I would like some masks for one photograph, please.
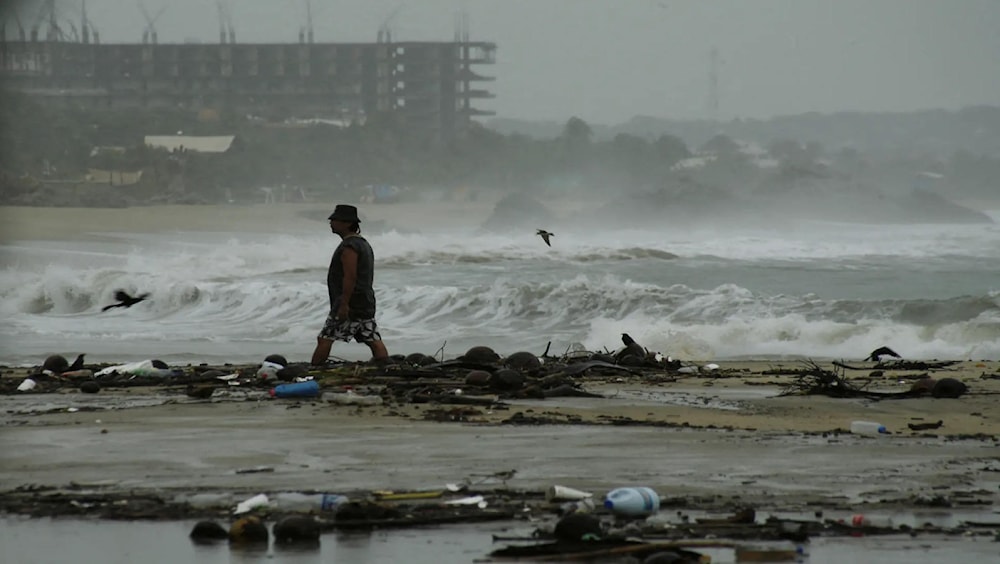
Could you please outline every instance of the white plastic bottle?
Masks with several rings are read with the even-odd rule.
[[[885,426],[879,423],[870,421],[855,420],[851,422],[850,429],[852,434],[875,436],[882,434],[889,434]]]
[[[613,490],[605,496],[604,507],[617,514],[631,516],[640,516],[651,515],[659,511],[659,495],[649,487],[625,487]]]

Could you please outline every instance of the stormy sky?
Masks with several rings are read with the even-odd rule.
[[[775,115],[853,110],[894,111],[1000,104],[1000,0],[576,0],[312,0],[313,24],[316,42],[371,41],[387,17],[397,40],[450,40],[454,35],[455,13],[468,13],[471,39],[497,42],[497,64],[479,70],[498,79],[488,86],[498,98],[477,104],[503,117],[561,121],[575,115],[593,123],[615,124],[640,114],[679,119],[710,117],[710,51],[718,49],[718,118],[764,118]],[[294,42],[306,20],[306,0],[226,0],[239,42]],[[216,0],[142,0],[148,13],[155,17],[160,42],[217,41],[219,24]],[[137,0],[87,0],[87,12],[105,42],[139,42],[146,22]],[[81,0],[57,0],[61,15],[79,21]],[[38,12],[38,1],[19,3],[21,22],[33,21]],[[16,27],[4,0],[9,38]]]

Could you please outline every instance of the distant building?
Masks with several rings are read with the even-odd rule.
[[[224,110],[276,119],[321,117],[350,121],[381,112],[394,113],[403,124],[445,140],[462,134],[474,116],[494,114],[471,107],[473,100],[495,97],[477,84],[494,79],[474,73],[473,66],[494,63],[496,46],[486,42],[383,42],[373,43],[221,44],[105,44],[47,40],[13,40],[0,36],[0,87],[23,92],[53,104],[93,109],[138,108],[185,108],[193,111]]]

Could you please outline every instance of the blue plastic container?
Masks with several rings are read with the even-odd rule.
[[[649,487],[624,487],[612,490],[605,496],[604,507],[615,513],[628,516],[647,516],[658,512],[660,502],[658,494]]]
[[[315,397],[319,395],[320,391],[319,384],[315,381],[307,381],[295,383],[278,385],[272,390],[271,395],[278,398],[298,398]]]

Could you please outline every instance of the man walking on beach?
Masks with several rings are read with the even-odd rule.
[[[388,358],[387,350],[381,339],[375,319],[376,305],[373,287],[374,257],[372,248],[367,240],[360,236],[360,220],[355,206],[341,204],[336,206],[334,212],[328,217],[331,231],[343,239],[333,254],[329,268],[327,281],[330,301],[330,311],[323,328],[317,338],[317,344],[311,359],[312,365],[324,365],[329,357],[333,342],[339,340],[348,342],[352,339],[369,347],[375,360]]]

